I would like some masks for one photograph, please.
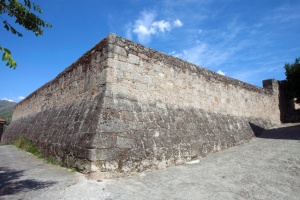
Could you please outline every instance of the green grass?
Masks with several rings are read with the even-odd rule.
[[[11,143],[15,146],[27,152],[31,153],[39,158],[44,158],[44,157],[39,151],[35,145],[29,140],[22,136],[19,137]]]
[[[56,163],[55,159],[52,157],[51,157],[44,158],[45,161],[50,164],[57,165],[59,164],[57,163]]]
[[[74,168],[72,168],[71,171],[72,172],[74,173],[78,171]]]
[[[22,136],[21,136],[12,142],[12,146],[13,145],[27,152],[31,153],[37,157],[40,158],[44,159],[44,161],[50,164],[57,165],[58,165],[58,164],[53,157],[45,157],[41,154],[36,146],[29,140]],[[68,168],[67,167],[65,164],[61,164],[60,166],[64,168]],[[72,167],[71,172],[77,172],[77,171],[74,167],[73,169]]]
[[[10,111],[5,111],[0,113],[0,118],[5,119],[13,117],[12,116],[12,112]]]

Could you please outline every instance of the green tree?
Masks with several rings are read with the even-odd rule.
[[[287,63],[284,67],[286,71],[286,73],[285,71],[287,83],[286,86],[286,91],[289,96],[296,99],[296,103],[300,104],[300,58],[296,58],[295,63],[291,64]]]
[[[41,14],[43,12],[41,8],[30,0],[25,0],[21,3],[17,0],[0,0],[0,18],[3,22],[5,29],[13,34],[17,35],[18,37],[22,37],[22,33],[16,30],[16,28],[9,23],[8,18],[13,18],[14,23],[18,24],[28,30],[34,32],[35,36],[43,35],[43,27],[51,28],[52,25],[38,17],[37,14]],[[10,49],[5,48],[0,45],[0,49],[3,53],[2,56],[2,60],[7,63],[5,65],[15,69],[17,65],[16,61],[12,57]]]

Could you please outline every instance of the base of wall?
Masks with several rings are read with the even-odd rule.
[[[106,117],[99,120],[99,124],[98,131],[94,138],[94,144],[103,144],[101,145],[95,145],[94,156],[91,156],[91,176],[96,177],[108,178],[134,174],[138,172],[157,170],[163,169],[170,166],[182,164],[218,151],[247,142],[254,136],[259,136],[261,132],[273,125],[271,121],[259,119],[227,115],[209,112],[199,109],[166,105],[159,102],[143,103],[133,99],[129,100],[124,97],[120,98],[115,97],[111,103],[112,107],[102,108],[103,112],[113,114],[113,117]],[[103,141],[110,141],[108,143],[104,147]]]
[[[59,163],[74,168],[93,177],[111,178],[130,175],[145,171],[159,170],[170,166],[182,164],[218,151],[247,142],[254,136],[260,134],[263,130],[272,126],[271,122],[266,120],[220,114],[209,112],[199,109],[164,105],[159,102],[146,103],[115,97],[114,99],[106,98],[103,105],[79,104],[65,107],[58,110],[45,111],[36,115],[13,121],[4,136],[3,143],[9,143],[21,135],[33,141],[44,156],[53,158]],[[44,115],[44,122],[40,121]],[[52,129],[48,128],[51,124]]]
[[[90,171],[89,151],[97,126],[97,121],[101,106],[101,102],[85,100],[85,101],[70,104],[57,108],[45,110],[34,115],[32,115],[12,121],[2,136],[2,143],[9,144],[20,136],[22,136],[32,141],[34,145],[38,148],[41,154],[46,157],[51,157],[59,164],[63,164],[68,167],[73,168],[77,168],[80,172],[86,173]]]

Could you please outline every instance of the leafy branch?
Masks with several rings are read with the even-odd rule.
[[[2,55],[2,61],[6,62],[6,66],[10,66],[8,67],[15,69],[17,65],[16,61],[12,58],[10,50],[9,50],[6,48],[4,48],[0,46],[0,51],[4,51]]]
[[[39,5],[33,3],[29,0],[23,0],[23,4],[16,0],[0,0],[0,15],[3,15],[7,17],[11,17],[15,19],[15,23],[23,27],[27,30],[31,31],[37,36],[44,34],[43,28],[51,28],[52,26],[51,24],[45,21],[38,17],[35,13],[40,14],[43,12]],[[12,58],[11,53],[7,48],[2,48],[0,45],[0,51],[3,51],[2,60],[7,63],[5,64],[11,68],[16,68],[17,65],[15,60]],[[1,21],[2,20],[5,29],[13,34],[17,35],[19,37],[23,37],[22,33],[15,29],[7,20],[0,16]]]

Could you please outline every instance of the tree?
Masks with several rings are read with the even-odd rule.
[[[300,104],[300,58],[296,58],[295,63],[291,64],[287,63],[284,67],[286,71],[285,73],[286,75],[286,82],[287,80],[286,89],[286,93],[292,98],[296,99],[296,103]]]
[[[22,33],[18,31],[8,22],[7,18],[11,17],[15,20],[14,23],[18,24],[28,30],[34,32],[35,36],[43,35],[43,27],[51,28],[52,25],[38,17],[36,14],[40,14],[43,12],[39,6],[30,0],[23,0],[23,3],[18,2],[18,0],[0,0],[0,18],[3,22],[5,29],[13,34],[17,35],[18,37],[22,37]],[[3,51],[2,60],[7,63],[5,65],[15,69],[17,65],[16,61],[12,57],[11,53],[9,49],[5,48],[0,45],[0,51]]]

